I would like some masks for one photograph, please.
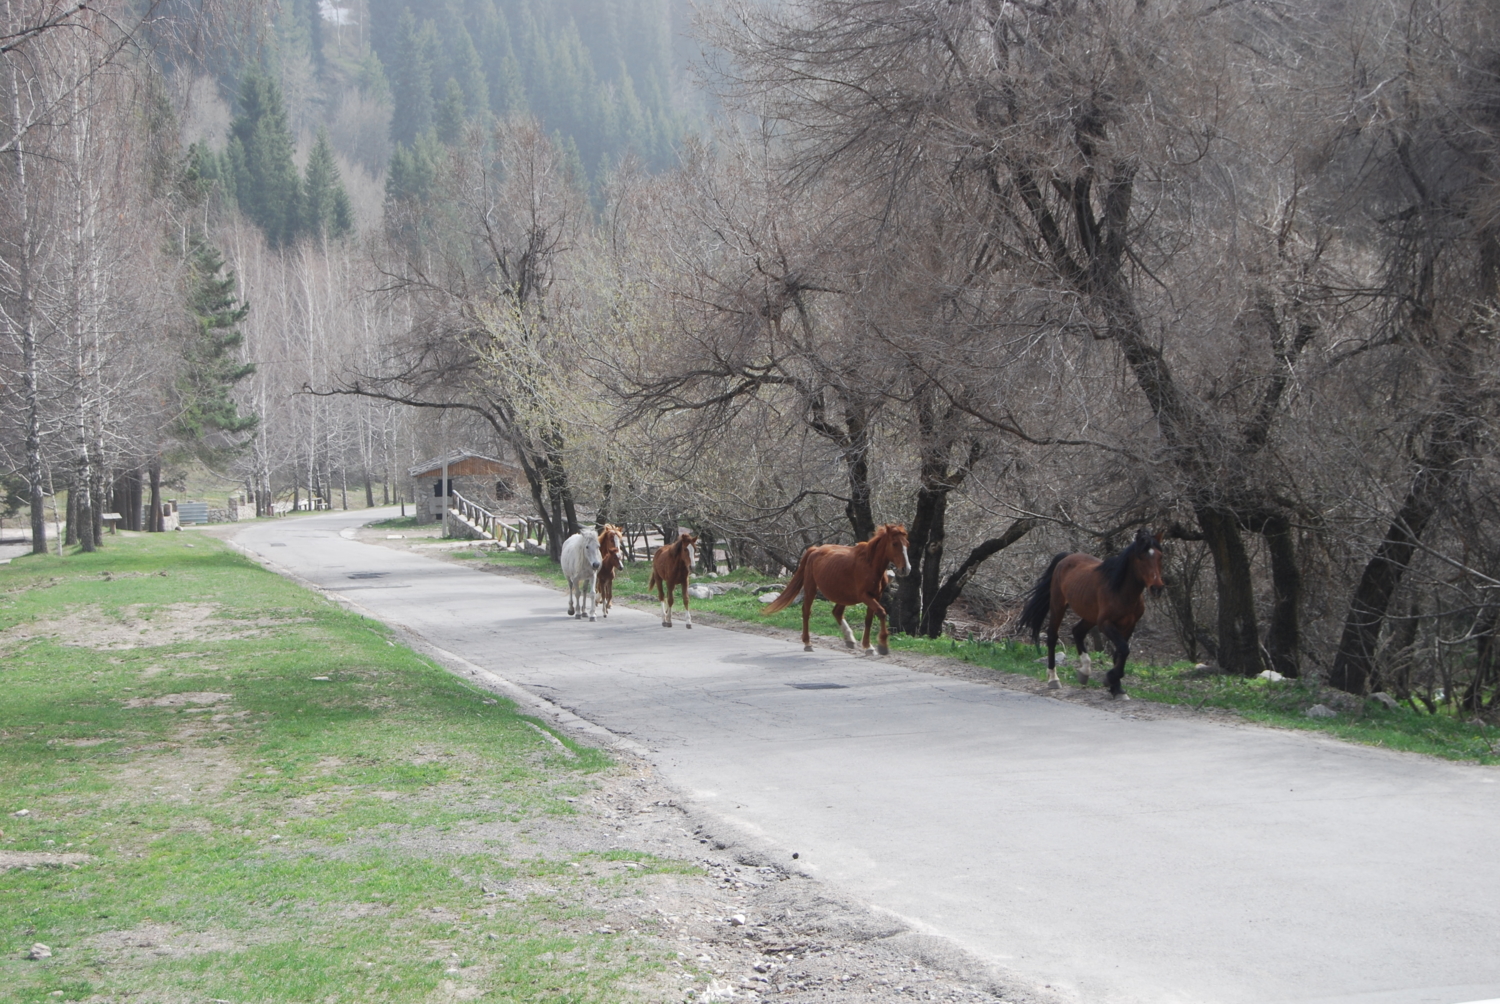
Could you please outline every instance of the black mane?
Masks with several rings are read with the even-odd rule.
[[[1100,567],[1100,571],[1113,591],[1120,592],[1125,589],[1131,569],[1131,565],[1134,558],[1157,546],[1157,542],[1148,530],[1140,529],[1131,544],[1116,554],[1104,560]]]

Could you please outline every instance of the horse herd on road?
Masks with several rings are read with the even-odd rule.
[[[1044,626],[1047,632],[1049,689],[1059,689],[1056,654],[1059,629],[1069,608],[1079,619],[1071,633],[1079,655],[1078,680],[1086,687],[1093,672],[1086,637],[1097,627],[1114,649],[1114,661],[1105,678],[1112,698],[1125,696],[1122,684],[1131,635],[1145,608],[1143,593],[1148,589],[1156,596],[1166,587],[1161,574],[1162,536],[1141,528],[1127,547],[1105,560],[1083,553],[1058,553],[1027,595],[1017,623],[1037,641]],[[855,648],[854,634],[844,616],[848,607],[863,604],[866,611],[861,649],[868,654],[873,620],[880,620],[876,652],[889,655],[888,615],[881,599],[894,575],[907,576],[911,569],[906,528],[898,524],[884,524],[869,540],[851,545],[811,545],[803,553],[791,581],[763,612],[772,615],[802,598],[803,650],[812,652],[809,624],[815,599],[822,598],[833,604],[833,614],[848,648]],[[623,566],[623,531],[610,523],[595,531],[586,529],[566,539],[561,550],[561,565],[569,586],[568,615],[589,620],[607,616],[612,605],[614,576]],[[688,587],[696,556],[697,535],[684,533],[653,552],[648,591],[655,591],[662,608],[662,627],[673,627],[674,594],[680,589],[686,629],[692,627]]]

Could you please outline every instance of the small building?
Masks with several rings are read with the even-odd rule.
[[[418,483],[416,515],[420,522],[437,522],[447,507],[446,495],[457,493],[475,504],[489,509],[506,508],[526,487],[524,471],[513,464],[465,450],[460,450],[409,469],[409,475]],[[445,476],[448,490],[444,491]]]

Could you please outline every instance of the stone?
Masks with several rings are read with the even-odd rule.
[[[41,943],[35,943],[31,947],[27,955],[27,959],[36,960],[50,958],[53,954],[49,946]]]
[[[759,597],[759,601],[765,604],[773,603],[778,594],[774,593],[764,593]]]
[[[1306,717],[1317,719],[1323,719],[1337,717],[1337,712],[1322,704],[1317,704],[1309,708],[1305,713]]]
[[[1400,702],[1391,695],[1385,692],[1377,692],[1369,696],[1372,700],[1376,701],[1389,710],[1395,710],[1400,706]]]
[[[528,540],[523,543],[522,548],[525,554],[536,556],[548,556],[547,548],[532,541]]]
[[[1267,669],[1258,674],[1256,678],[1266,680],[1270,682],[1277,682],[1282,681],[1286,678],[1281,674],[1273,670]]]
[[[715,591],[706,586],[700,585],[692,585],[688,591],[690,596],[695,599],[704,600],[710,599],[715,595]]]
[[[743,915],[735,915],[730,918],[730,926],[744,926],[746,923],[746,917]]]
[[[26,817],[30,815],[30,810],[26,809],[22,809],[12,813],[12,817]]]

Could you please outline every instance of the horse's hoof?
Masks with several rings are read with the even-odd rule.
[[[879,655],[884,656],[889,655],[891,650],[886,646],[882,645],[878,646],[876,650]]]
[[[693,625],[690,622],[685,625],[686,629],[691,629]]]
[[[1059,681],[1054,680],[1047,682],[1047,689],[1051,690],[1055,690],[1060,689],[1061,686]]]
[[[670,622],[664,620],[661,625],[665,628],[669,628],[672,626]]]
[[[595,622],[596,620],[595,616],[591,615],[589,618],[590,623],[591,622]]]
[[[804,652],[813,652],[814,650],[812,644],[804,644]]]
[[[1117,693],[1113,692],[1109,695],[1111,700],[1123,700],[1127,701],[1131,699],[1129,695],[1123,692],[1119,692]]]
[[[1082,687],[1087,687],[1090,681],[1090,675],[1079,671],[1077,675],[1078,684]]]

